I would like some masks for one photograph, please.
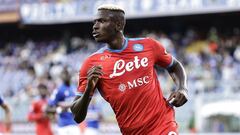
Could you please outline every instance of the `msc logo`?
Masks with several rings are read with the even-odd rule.
[[[134,44],[133,46],[133,50],[138,52],[143,51],[144,48],[143,45],[139,44]]]
[[[127,82],[129,90],[130,89],[135,88],[141,86],[145,84],[148,84],[149,82],[149,76],[146,76],[142,77],[135,79],[131,81],[129,81]]]
[[[130,81],[126,82],[126,86],[124,83],[119,84],[118,89],[122,92],[123,92],[128,88],[130,90],[134,88],[136,88],[149,83],[150,82],[149,78],[150,80],[149,76],[142,76],[144,77],[140,77]]]

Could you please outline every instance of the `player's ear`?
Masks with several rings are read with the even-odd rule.
[[[122,25],[120,21],[117,21],[115,22],[116,26],[116,31],[121,31],[122,29]]]

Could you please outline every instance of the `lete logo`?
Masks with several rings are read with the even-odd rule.
[[[139,59],[138,56],[135,56],[133,61],[128,61],[130,62],[125,63],[125,61],[121,59],[115,62],[113,72],[109,77],[112,78],[115,76],[119,76],[123,75],[126,71],[129,72],[133,70],[134,68],[138,69],[142,66],[143,67],[147,67],[148,65],[148,58],[146,57],[141,58],[143,59]]]

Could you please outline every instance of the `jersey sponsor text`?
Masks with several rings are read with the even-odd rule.
[[[143,67],[147,67],[148,65],[148,58],[146,57],[141,58],[143,59],[139,59],[138,56],[135,56],[133,61],[130,61],[126,63],[125,62],[123,59],[121,59],[115,62],[113,72],[109,77],[112,78],[116,76],[120,76],[124,74],[126,71],[130,72],[131,71],[135,68],[138,69],[142,66]]]

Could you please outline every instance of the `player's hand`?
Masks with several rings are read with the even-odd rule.
[[[100,79],[103,74],[102,70],[102,66],[94,66],[90,69],[89,70],[87,74],[88,84],[88,88],[93,91],[96,87],[97,81],[98,83],[99,77]]]
[[[188,100],[188,93],[187,89],[180,89],[172,93],[171,94],[167,101],[168,103],[176,107],[179,107],[185,104]]]
[[[44,108],[43,113],[44,111],[44,118],[49,118],[51,120],[55,117],[56,111],[56,107],[54,107],[46,105]]]

